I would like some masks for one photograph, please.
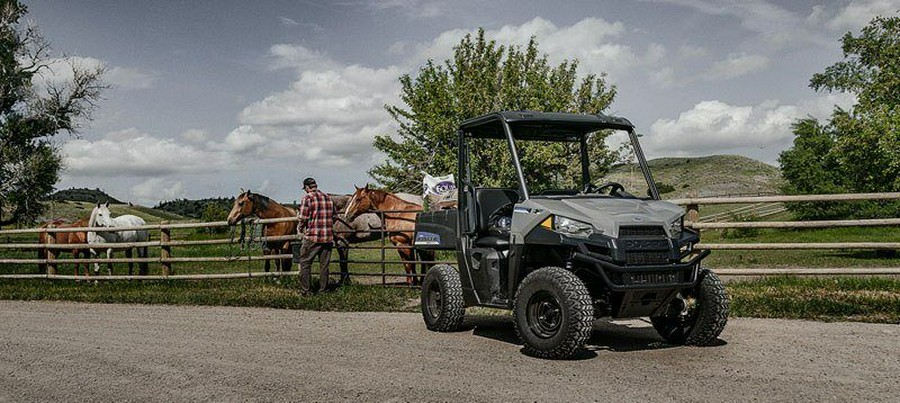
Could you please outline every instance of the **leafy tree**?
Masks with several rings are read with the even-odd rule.
[[[212,202],[207,202],[204,207],[203,211],[201,215],[201,220],[205,222],[226,221],[229,211],[222,207],[220,203]],[[227,232],[227,227],[209,227],[205,228],[201,228],[202,232],[211,234]]]
[[[849,110],[836,109],[827,123],[822,124],[812,118],[799,120],[793,127],[795,138],[793,148],[784,151],[779,158],[787,184],[784,191],[793,194],[900,191],[900,17],[879,17],[875,18],[856,36],[849,32],[841,39],[844,58],[811,78],[809,86],[818,91],[839,91],[855,94],[858,103]],[[788,206],[802,218],[823,218],[881,216],[895,216],[900,209],[900,202],[860,202],[856,203],[799,203]]]
[[[539,53],[537,40],[533,37],[525,47],[517,46],[505,47],[485,38],[484,30],[480,28],[476,35],[466,35],[454,49],[453,57],[440,64],[429,60],[414,79],[408,74],[400,77],[402,106],[390,105],[385,108],[400,127],[396,135],[377,136],[373,146],[387,156],[387,161],[368,171],[378,182],[395,191],[418,191],[421,186],[421,171],[437,174],[455,173],[457,168],[456,155],[457,127],[463,120],[499,110],[532,110],[562,112],[599,113],[611,105],[617,90],[606,83],[605,75],[588,74],[579,80],[577,72],[578,61],[565,61],[553,67],[548,61],[548,55]],[[579,177],[577,149],[574,145],[523,144],[519,145],[523,167],[527,172],[543,174],[536,185],[542,187],[559,178]],[[478,164],[483,186],[495,186],[513,183],[514,173],[505,143],[485,141],[472,145],[473,164]],[[602,174],[615,160],[615,154],[602,145],[608,133],[597,133],[591,137],[593,170]]]
[[[45,207],[39,202],[50,194],[62,168],[62,157],[52,141],[53,136],[61,132],[76,133],[82,122],[89,119],[103,90],[109,87],[100,80],[105,68],[88,69],[71,65],[74,75],[69,82],[48,82],[41,86],[35,85],[35,80],[43,72],[49,72],[52,60],[49,56],[50,47],[33,25],[23,25],[20,21],[27,12],[27,8],[16,0],[0,0],[0,226],[36,219]]]

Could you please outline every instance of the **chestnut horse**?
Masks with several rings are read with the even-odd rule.
[[[297,211],[292,208],[284,206],[265,196],[241,189],[241,193],[236,198],[227,219],[228,224],[233,226],[239,221],[252,216],[262,219],[297,217]],[[263,236],[270,237],[297,235],[297,222],[288,221],[283,222],[264,224]],[[266,241],[263,250],[264,255],[285,254],[291,253],[290,240],[281,241]],[[281,271],[291,271],[291,258],[278,259]],[[266,259],[265,264],[265,271],[270,272],[270,260]]]
[[[384,213],[384,229],[392,243],[396,246],[400,246],[398,252],[404,263],[406,274],[414,274],[417,253],[421,260],[434,261],[434,251],[415,250],[412,245],[415,229],[416,217],[422,206],[405,200],[392,193],[376,189],[371,189],[367,186],[363,188],[357,187],[347,206],[346,215],[348,219],[353,220],[361,214],[376,211],[399,211],[397,212]],[[419,284],[421,280],[417,277],[407,276],[407,284]],[[421,274],[425,273],[430,264],[422,263]]]
[[[55,244],[87,244],[87,232],[57,232],[55,235]],[[88,217],[79,220],[73,223],[68,223],[64,220],[58,219],[43,224],[38,228],[76,228],[88,226]],[[90,257],[90,253],[89,249],[79,249],[75,248],[70,251],[74,258],[82,257],[86,258]],[[45,231],[39,234],[39,244],[45,244],[48,242],[49,236]],[[38,255],[39,259],[48,259],[48,250],[43,248],[38,250]],[[74,274],[79,276],[79,268],[82,264],[76,261]],[[43,263],[39,265],[41,272],[46,272],[47,265]],[[84,263],[85,268],[84,273],[85,276],[89,275],[88,264]],[[56,250],[61,253],[65,249]]]

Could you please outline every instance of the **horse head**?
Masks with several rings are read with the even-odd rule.
[[[368,196],[368,185],[363,188],[355,187],[355,191],[351,196],[344,214],[348,220],[352,221],[362,214],[369,211],[371,208],[371,202]]]
[[[111,227],[115,225],[112,219],[111,213],[109,209],[109,202],[102,204],[98,202],[92,211],[88,224],[89,227]]]
[[[348,202],[345,214],[348,219],[352,221],[356,219],[359,215],[379,209],[384,200],[387,193],[381,190],[371,188],[367,185],[362,188],[356,187],[356,190]]]
[[[227,221],[229,225],[234,225],[239,221],[256,214],[256,210],[255,195],[248,190],[245,191],[241,188],[241,193],[236,197],[231,210],[228,216]]]

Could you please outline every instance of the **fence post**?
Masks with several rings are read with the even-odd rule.
[[[47,265],[47,275],[53,275],[57,274],[57,267],[56,263],[51,261]],[[47,239],[46,241],[48,245],[56,244],[56,232],[47,232]],[[51,248],[47,248],[46,256],[48,260],[56,259],[57,255],[56,249]]]
[[[686,206],[687,210],[687,220],[691,222],[699,222],[699,205],[697,204],[689,204]]]
[[[171,251],[171,246],[166,244],[171,241],[171,229],[167,226],[170,222],[166,221],[160,222],[160,233],[161,249],[160,256],[162,263],[162,274],[165,276],[172,274],[172,263],[166,260],[172,256]]]
[[[381,242],[381,263],[382,285],[386,285],[386,267],[385,262],[386,256],[385,249],[386,243],[385,239],[389,236],[386,230],[387,229],[384,212],[379,212],[381,220],[381,229],[382,233]]]

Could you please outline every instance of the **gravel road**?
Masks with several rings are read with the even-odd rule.
[[[417,314],[389,313],[330,313],[250,308],[122,305],[0,301],[0,401],[258,401],[338,400],[423,401],[896,401],[900,392],[900,326],[853,323],[823,323],[783,320],[731,319],[718,346],[702,348],[669,346],[662,342],[644,321],[598,322],[587,352],[576,361],[544,361],[521,354],[509,318],[480,316],[467,318],[468,330],[450,334],[428,333]]]

